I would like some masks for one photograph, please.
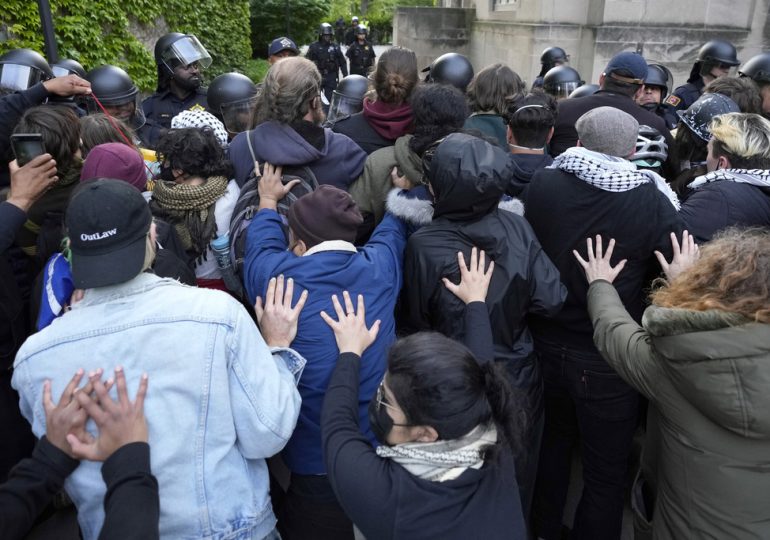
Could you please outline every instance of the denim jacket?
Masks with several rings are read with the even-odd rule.
[[[50,378],[55,403],[78,367],[88,372],[103,367],[108,378],[116,365],[124,366],[130,399],[134,397],[143,371],[149,374],[149,388],[144,407],[149,429],[152,469],[160,484],[160,535],[169,539],[262,539],[272,531],[276,522],[268,495],[269,481],[265,459],[281,451],[294,430],[300,407],[300,398],[296,385],[306,360],[289,348],[270,351],[243,307],[225,293],[188,287],[177,282],[145,273],[124,284],[85,291],[85,298],[47,328],[29,338],[18,353],[12,383],[20,395],[20,408],[39,438],[46,430],[41,387]],[[105,487],[98,463],[83,461],[64,485],[76,505],[84,540],[96,540],[102,524]],[[96,434],[94,423],[89,420],[87,430]]]

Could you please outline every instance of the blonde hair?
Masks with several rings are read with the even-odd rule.
[[[311,110],[311,100],[321,94],[321,75],[314,63],[302,57],[288,57],[274,64],[270,67],[264,80],[263,89],[255,113],[255,126],[271,120],[286,124],[299,121]]]
[[[758,228],[744,229],[731,228],[724,231],[702,247],[700,256],[695,264],[651,295],[652,303],[660,307],[679,308],[700,311],[715,309],[738,314],[757,322],[770,323],[770,230]]]
[[[714,117],[709,127],[713,138],[713,152],[716,157],[726,156],[733,168],[767,168],[763,162],[770,159],[770,121],[759,115],[746,113],[728,113]]]

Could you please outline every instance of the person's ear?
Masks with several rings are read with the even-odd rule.
[[[177,180],[184,177],[184,171],[181,169],[172,169],[172,173],[175,180]]]
[[[728,169],[732,168],[729,159],[725,156],[720,156],[717,161],[717,169]]]
[[[437,441],[439,437],[437,431],[433,427],[429,426],[419,426],[417,436],[416,442],[433,442]]]
[[[292,251],[296,256],[300,257],[304,255],[308,250],[308,249],[306,245],[303,240],[297,240],[292,249]]]
[[[554,133],[554,127],[551,127],[546,138],[546,144],[549,144]]]
[[[583,147],[583,146],[580,140],[578,139],[576,143],[576,146],[579,147]],[[553,131],[553,128],[552,129]]]
[[[510,126],[506,126],[506,139],[508,143],[509,144],[516,145],[516,141]]]

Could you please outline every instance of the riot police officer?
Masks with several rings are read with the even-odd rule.
[[[339,77],[338,76],[340,69],[344,77],[348,75],[347,63],[339,46],[332,42],[333,30],[332,26],[328,23],[321,23],[319,30],[319,40],[310,45],[306,54],[306,58],[314,62],[322,76],[322,86],[324,111],[327,111],[332,98],[332,94],[337,85]]]
[[[174,116],[185,110],[203,110],[207,109],[206,89],[201,87],[202,81],[201,70],[207,68],[212,62],[211,56],[195,36],[174,32],[161,37],[156,43],[154,54],[158,72],[158,83],[156,92],[142,102],[142,108],[147,119],[160,127],[168,129]]]
[[[332,127],[335,123],[361,111],[363,107],[363,102],[365,95],[368,90],[369,82],[367,78],[363,76],[355,74],[351,74],[341,79],[334,92],[324,127]]]
[[[230,139],[239,133],[251,128],[252,120],[259,93],[259,89],[248,76],[238,73],[232,72],[219,75],[213,80],[208,88],[208,102],[211,113],[224,123]]]
[[[63,58],[54,63],[50,67],[55,77],[61,77],[73,74],[85,79],[86,75],[86,71],[80,63],[72,59]],[[87,115],[87,108],[84,96],[69,96],[65,97],[61,96],[52,96],[49,101],[71,107],[78,117],[82,117]]]
[[[770,118],[770,52],[763,52],[751,58],[740,68],[738,73],[740,77],[747,77],[755,81],[759,87],[762,100],[762,110],[764,116]]]
[[[36,84],[55,77],[48,63],[39,53],[30,49],[14,49],[0,56],[0,88],[12,91],[22,91],[32,87]]]
[[[672,106],[677,110],[685,110],[696,101],[701,95],[705,86],[712,81],[720,77],[727,76],[731,67],[736,66],[740,63],[734,45],[727,41],[718,39],[707,41],[700,49],[696,61],[693,65],[687,83],[675,89],[673,93],[667,97],[664,103]]]
[[[375,54],[373,46],[367,39],[368,31],[366,27],[359,25],[356,36],[356,40],[348,49],[345,54],[350,59],[350,74],[367,76],[370,69],[374,64]]]
[[[541,67],[541,71],[533,83],[532,88],[542,88],[543,84],[543,79],[546,73],[552,68],[569,63],[569,56],[563,48],[557,47],[549,47],[544,49],[540,57]]]
[[[344,45],[349,46],[354,42],[356,38],[356,30],[359,24],[359,19],[357,16],[353,16],[351,20],[350,28],[345,32],[344,39]]]
[[[432,82],[442,84],[448,84],[458,88],[461,92],[465,93],[468,85],[473,78],[474,74],[473,66],[467,57],[458,53],[450,52],[442,55],[435,59],[429,67],[423,69],[422,72],[427,72],[424,82]]]
[[[573,91],[585,84],[580,75],[575,69],[565,65],[561,65],[552,68],[547,72],[543,78],[543,90],[550,95],[559,100],[568,98]]]
[[[676,114],[676,109],[665,101],[673,85],[673,77],[669,69],[660,64],[648,64],[648,74],[644,83],[643,91],[635,100],[639,105],[661,117],[665,121],[666,125],[669,129],[675,128],[678,123],[678,118]]]

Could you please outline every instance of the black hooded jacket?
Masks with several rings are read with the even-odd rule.
[[[431,164],[429,177],[435,196],[435,210],[432,222],[414,233],[408,243],[405,259],[403,301],[408,325],[415,331],[433,329],[459,340],[464,338],[464,304],[443,285],[441,278],[446,277],[456,284],[460,281],[457,253],[461,250],[468,262],[472,246],[483,250],[496,263],[486,302],[490,314],[495,348],[495,360],[504,362],[515,386],[526,388],[537,384],[537,369],[533,360],[532,338],[525,322],[529,312],[550,317],[559,311],[566,296],[566,290],[560,281],[558,271],[543,251],[530,226],[523,217],[496,208],[512,174],[511,163],[505,151],[470,135],[457,133],[448,136],[436,151]]]

